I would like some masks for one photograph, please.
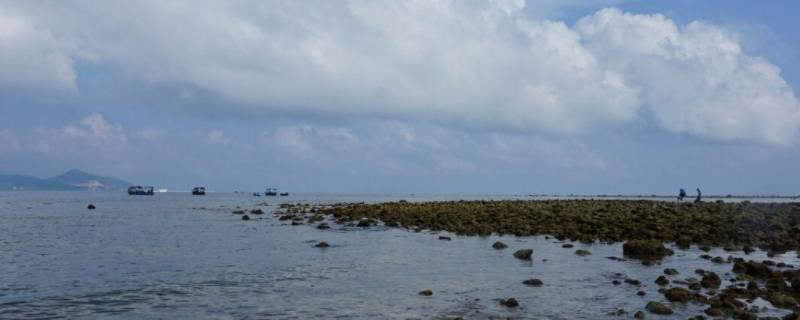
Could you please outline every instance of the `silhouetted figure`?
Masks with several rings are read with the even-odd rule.
[[[695,200],[695,204],[696,203],[702,202],[701,201],[702,194],[700,189],[698,188],[696,190],[697,192],[697,196]]]
[[[683,200],[686,196],[687,195],[685,190],[681,188],[679,192],[678,198],[678,202],[682,202]]]

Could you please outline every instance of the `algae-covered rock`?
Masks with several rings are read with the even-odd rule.
[[[513,256],[517,258],[517,259],[526,260],[531,260],[532,255],[534,250],[530,249],[522,249],[513,253]]]
[[[496,241],[492,246],[494,249],[501,250],[507,248],[507,245],[504,243],[500,241]]]
[[[655,281],[655,283],[661,286],[664,286],[670,283],[670,282],[667,278],[663,276],[659,276]]]
[[[579,256],[584,256],[591,255],[591,252],[581,249],[579,249],[575,251],[575,254]]]
[[[502,299],[500,300],[500,304],[501,304],[507,307],[512,308],[519,306],[519,304],[517,300],[515,298],[511,297],[512,298]]]
[[[528,286],[533,286],[535,287],[544,285],[543,284],[543,283],[540,279],[532,278],[524,281],[522,283]]]
[[[630,257],[640,259],[659,259],[665,256],[671,255],[674,253],[672,250],[665,248],[662,242],[657,240],[629,240],[623,246],[623,254]]]
[[[678,287],[674,287],[669,289],[664,292],[665,297],[670,301],[682,302],[686,302],[691,300],[693,296],[692,292],[686,289]]]
[[[673,312],[670,308],[663,304],[655,301],[651,301],[646,305],[646,309],[650,312],[655,314],[664,315],[669,315],[673,313]]]
[[[678,275],[679,273],[676,269],[672,268],[668,268],[664,269],[663,273],[667,275],[673,276],[674,275]]]
[[[708,271],[710,272],[705,272],[700,282],[703,288],[719,288],[721,284],[721,279],[716,273]]]
[[[418,294],[422,296],[432,296],[433,294],[433,292],[431,290],[427,289],[420,291]]]

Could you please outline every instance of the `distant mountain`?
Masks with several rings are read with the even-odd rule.
[[[0,190],[101,190],[114,191],[126,189],[133,184],[123,180],[112,178],[99,176],[74,169],[63,174],[49,178],[43,179],[31,176],[23,175],[0,175]]]

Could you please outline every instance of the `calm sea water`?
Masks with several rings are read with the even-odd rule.
[[[356,201],[376,202],[406,199],[411,201],[462,199],[523,198],[514,196],[306,195],[283,197],[255,197],[245,194],[212,193],[203,197],[182,193],[163,193],[150,197],[111,193],[73,192],[0,192],[0,319],[82,318],[87,319],[286,319],[331,318],[348,319],[469,318],[512,317],[526,319],[603,319],[619,308],[627,309],[629,318],[651,300],[666,302],[653,282],[668,266],[682,272],[675,279],[698,277],[693,270],[701,268],[723,275],[730,272],[731,264],[713,264],[697,257],[704,253],[697,250],[679,250],[660,265],[647,267],[635,261],[614,261],[605,257],[622,255],[621,244],[577,244],[570,250],[544,237],[452,237],[452,241],[438,240],[438,234],[382,228],[350,229],[333,224],[331,230],[319,230],[310,226],[289,226],[271,215],[280,203],[330,203]],[[266,214],[246,222],[230,212],[235,207],[250,208],[265,204]],[[705,306],[690,304],[671,304],[680,318],[701,313]],[[532,263],[513,259],[511,252],[523,248],[535,249]],[[500,306],[497,299],[515,296],[522,306],[512,309]],[[643,288],[625,284],[614,286],[611,281],[628,277],[642,280]],[[794,252],[771,259],[800,266]],[[544,281],[543,287],[526,287],[520,282],[533,276]],[[500,251],[490,248],[495,240],[503,240],[510,248]],[[313,241],[324,240],[333,246],[326,249],[313,248]],[[593,252],[589,257],[578,257],[572,251],[583,248]],[[740,252],[730,253],[712,249],[711,256],[744,255]],[[784,313],[758,301],[769,309],[761,315],[780,315]],[[422,289],[431,289],[435,295],[426,298],[417,294]],[[767,259],[762,251],[745,257],[758,260]],[[85,207],[93,202],[98,208],[90,212]],[[645,297],[635,295],[640,289],[648,293]]]

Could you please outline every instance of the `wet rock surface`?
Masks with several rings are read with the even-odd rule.
[[[533,250],[531,249],[522,249],[514,252],[513,255],[516,258],[522,260],[531,260],[532,258]]]

